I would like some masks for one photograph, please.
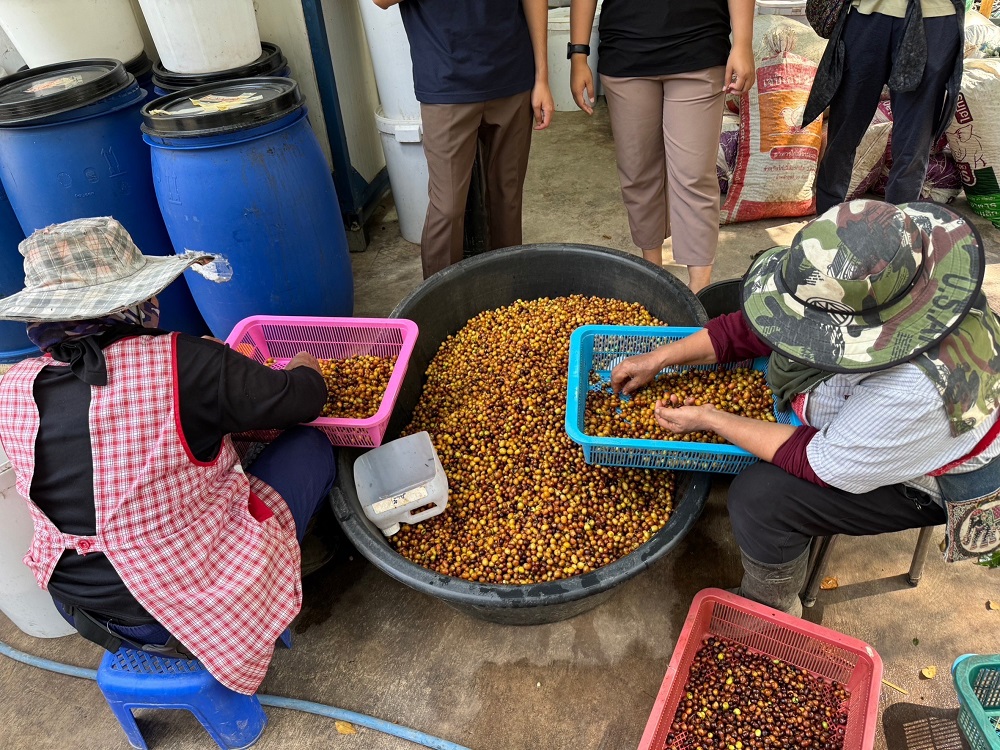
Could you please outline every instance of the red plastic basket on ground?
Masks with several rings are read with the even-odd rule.
[[[754,651],[795,666],[827,681],[834,680],[845,685],[850,694],[844,750],[870,750],[874,744],[883,667],[881,659],[872,647],[861,641],[793,617],[718,589],[706,589],[695,597],[680,635],[638,749],[641,750],[692,750],[698,743],[666,748],[665,741],[687,682],[692,663],[706,636],[720,637],[740,644]]]
[[[320,418],[309,424],[324,432],[335,446],[376,447],[380,445],[402,384],[418,333],[418,326],[413,321],[398,319],[330,318],[274,316],[254,316],[240,322],[225,342],[233,349],[263,364],[269,359],[275,360],[274,367],[283,367],[297,352],[304,351],[319,359],[344,359],[354,356],[372,356],[386,359],[396,357],[396,362],[378,411],[367,419]],[[277,437],[277,431],[252,433],[245,436],[264,443]]]

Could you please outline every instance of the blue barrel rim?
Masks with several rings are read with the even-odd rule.
[[[177,150],[194,151],[228,147],[263,138],[293,127],[308,116],[308,107],[303,107],[279,119],[248,127],[242,130],[227,130],[195,137],[179,135],[155,135],[143,132],[142,138],[150,147],[168,150]]]
[[[143,122],[141,129],[145,135],[170,138],[201,138],[205,136],[239,132],[276,122],[305,107],[305,100],[295,79],[272,77],[238,79],[194,87],[153,100],[141,108]],[[196,100],[210,97],[233,98],[246,94],[257,95],[260,99],[252,99],[230,108],[212,111],[200,103],[201,111],[193,111],[189,108]],[[170,111],[170,107],[178,107],[177,111]]]
[[[90,106],[124,92],[137,85],[136,80],[121,61],[110,58],[94,58],[38,67],[8,77],[0,87],[0,127],[8,128],[31,126],[60,115]],[[98,68],[105,70],[104,74],[88,82],[39,98],[9,102],[2,102],[4,94],[20,89],[27,82],[38,79],[50,79],[59,74],[71,75],[75,71]]]

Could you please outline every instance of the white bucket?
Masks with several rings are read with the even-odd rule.
[[[369,48],[382,109],[385,117],[393,119],[420,119],[420,107],[415,96],[410,48],[398,6],[394,5],[386,10],[377,7],[372,0],[358,0]]]
[[[248,65],[258,59],[262,53],[253,0],[139,0],[143,15],[164,67],[170,71],[183,74],[197,74],[217,72]]]
[[[422,144],[422,125],[419,119],[386,118],[380,109],[375,114],[376,124],[380,133],[392,192],[399,219],[400,232],[404,239],[416,245],[420,242],[428,205],[428,168]]]
[[[33,524],[25,501],[16,490],[14,471],[0,448],[0,610],[22,631],[28,635],[40,638],[51,638],[64,636],[77,632],[57,612],[49,594],[39,588],[32,572],[22,561],[30,545],[33,534]]]
[[[806,0],[756,0],[756,14],[760,15],[773,14],[791,16],[804,22],[806,17]]]
[[[570,41],[570,7],[549,8],[548,23],[548,63],[551,89],[555,104],[556,111],[579,111],[570,88],[571,61],[566,56],[567,45]],[[590,40],[591,53],[588,60],[594,79],[595,87],[599,87],[599,80],[597,71],[599,34],[598,29],[601,8],[599,3],[595,17]]]
[[[28,66],[32,68],[59,62],[90,58],[113,58],[128,62],[144,51],[144,44],[129,0],[4,0],[0,0],[0,24]]]

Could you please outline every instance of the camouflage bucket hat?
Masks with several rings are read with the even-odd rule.
[[[20,243],[19,250],[24,257],[25,289],[0,300],[0,320],[27,322],[87,320],[112,314],[155,296],[192,266],[213,260],[215,256],[189,252],[179,256],[146,256],[141,253],[124,227],[112,217],[73,220],[38,230]]]
[[[934,345],[955,329],[972,306],[981,287],[985,270],[984,246],[975,228],[960,216],[935,203],[910,203],[898,207],[881,202],[859,200],[837,206],[803,227],[789,247],[776,247],[760,256],[748,272],[742,290],[743,310],[750,325],[775,351],[795,361],[830,372],[865,372],[881,370],[909,360]]]

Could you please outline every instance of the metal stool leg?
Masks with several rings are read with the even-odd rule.
[[[912,586],[917,586],[921,578],[928,551],[931,545],[932,537],[935,527],[926,527],[921,529],[914,552],[910,569],[907,575],[907,581]]]
[[[829,556],[833,548],[837,535],[826,537],[818,537],[814,539],[811,555],[811,566],[802,598],[803,607],[814,607],[828,561]]]

